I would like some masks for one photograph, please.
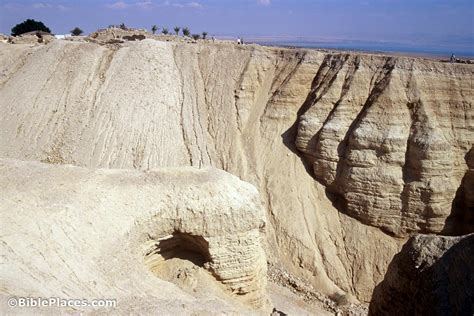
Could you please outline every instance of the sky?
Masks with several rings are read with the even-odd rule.
[[[127,26],[150,29],[153,23],[160,27],[188,26],[193,34],[207,31],[210,35],[225,36],[297,38],[328,40],[349,40],[382,41],[454,48],[474,52],[474,0],[105,0],[101,1],[83,0],[0,0],[0,33],[9,34],[12,27],[28,18],[32,18],[43,22],[56,34],[63,34],[77,26],[87,33],[112,24],[125,23]]]

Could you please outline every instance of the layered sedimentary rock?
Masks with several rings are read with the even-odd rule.
[[[472,315],[474,311],[474,234],[458,237],[448,237],[428,235],[418,235],[410,239],[403,248],[400,253],[395,256],[382,283],[376,287],[370,306],[370,315]]]
[[[464,156],[472,145],[472,66],[454,65],[416,59],[244,46],[217,43],[195,44],[167,43],[147,39],[111,47],[89,43],[57,41],[45,46],[4,45],[0,51],[0,134],[0,157],[100,168],[128,168],[143,169],[175,166],[214,166],[236,175],[258,187],[268,218],[266,252],[271,262],[306,280],[327,295],[352,293],[362,300],[368,301],[375,285],[381,281],[387,266],[404,241],[390,237],[378,228],[401,235],[410,231],[439,230],[451,209],[451,203],[467,169]]]
[[[211,168],[200,169],[190,168],[153,170],[144,172],[121,170],[90,170],[69,166],[60,167],[34,162],[21,162],[14,160],[0,160],[0,213],[2,224],[1,250],[2,256],[0,275],[4,295],[26,297],[51,297],[93,299],[114,298],[122,312],[137,310],[151,306],[161,312],[217,309],[223,311],[266,310],[271,307],[266,292],[266,260],[262,246],[265,216],[257,191],[254,187],[224,172]],[[186,292],[159,279],[160,265],[176,258],[195,262],[198,267],[180,271],[178,278],[193,282]],[[205,291],[209,284],[200,284],[199,274],[208,283],[210,279],[221,285],[222,293]],[[192,271],[198,276],[193,279]]]
[[[474,137],[474,110],[473,67],[461,67],[428,61],[392,57],[376,58],[366,58],[350,55],[326,56],[317,74],[299,120],[297,146],[311,163],[316,178],[340,199],[340,210],[364,222],[399,236],[412,232],[440,232],[444,230],[446,219],[451,213],[453,201],[464,174],[468,168],[464,158],[473,145]],[[468,212],[467,205],[461,212]]]

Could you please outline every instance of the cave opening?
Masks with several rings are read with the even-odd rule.
[[[155,240],[145,255],[145,262],[150,269],[154,270],[167,261],[173,259],[178,259],[190,262],[196,266],[201,267],[205,267],[206,263],[211,262],[211,257],[209,251],[209,243],[201,236],[192,235],[187,233],[176,232],[168,236]]]

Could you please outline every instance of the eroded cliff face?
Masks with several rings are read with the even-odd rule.
[[[314,81],[302,115],[299,120],[297,145],[311,163],[316,177],[341,199],[341,210],[367,224],[372,225],[399,236],[414,232],[437,233],[444,230],[446,218],[450,215],[455,194],[468,167],[464,158],[472,146],[474,138],[474,109],[473,68],[461,67],[413,59],[388,57],[370,59],[347,55],[343,56],[327,56]]]
[[[0,107],[4,114],[0,119],[0,156],[19,159],[71,164],[88,167],[145,169],[166,166],[216,166],[254,184],[259,190],[269,219],[266,250],[268,259],[310,282],[326,295],[351,293],[368,302],[375,284],[381,281],[388,264],[405,240],[391,237],[380,229],[401,236],[417,231],[441,232],[467,167],[464,159],[474,140],[472,66],[453,65],[415,59],[363,55],[339,54],[220,44],[180,44],[146,40],[117,47],[108,47],[87,43],[57,41],[42,47],[11,46],[0,49]]]

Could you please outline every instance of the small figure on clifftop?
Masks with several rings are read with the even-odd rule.
[[[450,62],[452,63],[456,62],[456,58],[454,54],[452,54],[450,58]]]
[[[237,44],[240,45],[241,44],[241,40],[240,36],[237,40]]]

